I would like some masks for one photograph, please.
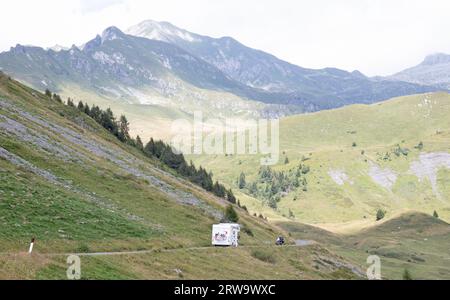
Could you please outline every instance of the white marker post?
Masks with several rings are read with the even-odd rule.
[[[31,254],[33,250],[33,247],[35,242],[35,238],[32,238],[29,249],[29,254]]]

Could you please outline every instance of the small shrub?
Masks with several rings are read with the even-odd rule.
[[[396,146],[398,147],[394,150],[394,154],[398,157],[402,156],[401,155],[405,156],[409,156],[408,155],[410,151],[409,149],[405,148],[403,148],[399,145]]]
[[[291,209],[289,209],[289,218],[294,219],[295,219],[295,216]]]
[[[271,197],[268,202],[268,206],[273,209],[276,210],[278,206],[278,202],[276,198],[275,197]]]
[[[309,173],[310,171],[310,167],[308,166],[302,166],[302,173],[305,175]]]
[[[385,211],[381,209],[379,209],[376,214],[376,220],[378,221],[382,220],[385,216],[386,215],[386,211]]]
[[[403,280],[412,280],[412,277],[410,273],[406,268],[403,273]]]
[[[416,146],[414,147],[420,151],[423,150],[424,146],[423,142],[422,141]]]
[[[249,227],[245,226],[243,226],[242,231],[249,236],[254,237],[254,235],[252,231]]]
[[[82,253],[89,253],[90,251],[89,245],[88,247],[86,244],[82,244],[77,248],[77,252]]]

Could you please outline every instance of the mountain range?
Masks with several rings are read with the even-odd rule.
[[[250,48],[229,37],[213,38],[192,33],[165,22],[145,21],[123,32],[115,27],[107,28],[104,32],[82,46],[73,46],[69,49],[59,46],[48,49],[18,45],[0,55],[0,70],[40,90],[49,89],[65,94],[78,95],[77,91],[89,92],[93,95],[100,95],[107,100],[131,104],[157,105],[163,107],[171,106],[189,114],[199,107],[214,106],[211,110],[217,112],[219,108],[237,112],[250,111],[253,115],[270,112],[283,115],[334,108],[356,103],[373,103],[397,96],[435,91],[446,87],[426,85],[420,82],[408,82],[390,78],[370,78],[357,71],[352,72],[331,68],[317,70],[304,68],[283,61],[268,53]],[[239,107],[232,103],[242,103]]]
[[[157,22],[148,20],[130,28],[126,31],[128,34],[166,42],[180,47],[215,66],[231,78],[250,87],[261,89],[273,93],[288,94],[287,98],[295,103],[299,99],[308,99],[321,108],[337,107],[353,103],[371,103],[397,96],[413,93],[419,93],[432,90],[432,88],[381,79],[368,78],[359,71],[348,72],[334,68],[328,68],[317,70],[304,68],[291,64],[263,51],[253,49],[243,45],[231,37],[213,38],[196,34],[179,28],[167,22]],[[277,99],[278,102],[283,100]]]

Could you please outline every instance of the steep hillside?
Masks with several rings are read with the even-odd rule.
[[[450,224],[426,214],[414,212],[408,212],[404,214],[398,215],[386,221],[359,231],[355,234],[338,234],[325,231],[315,227],[293,222],[283,222],[278,225],[290,232],[293,238],[314,240],[324,245],[355,263],[365,264],[368,255],[378,255],[381,260],[381,270],[383,278],[394,279],[402,279],[402,275],[405,269],[409,271],[414,279],[450,279],[450,258],[447,250],[450,245]]]
[[[391,80],[373,80],[356,71],[352,72],[331,68],[316,70],[300,67],[281,60],[274,56],[265,52],[247,47],[230,37],[213,38],[196,34],[179,28],[167,22],[157,22],[148,20],[130,28],[126,32],[133,35],[166,42],[177,46],[208,62],[216,67],[231,78],[247,86],[264,90],[273,93],[289,94],[289,97],[280,96],[271,98],[262,98],[257,96],[252,99],[268,102],[300,104],[304,106],[304,100],[314,104],[320,109],[334,108],[355,103],[372,103],[398,96],[432,91],[435,89]]]
[[[423,62],[418,65],[400,72],[389,77],[391,79],[404,81],[412,83],[419,84],[434,86],[447,90],[450,89],[450,55],[441,53],[437,53],[439,54],[430,55],[425,58]]]
[[[261,213],[273,219],[288,218],[310,223],[338,223],[354,221],[358,224],[374,220],[377,209],[385,209],[389,217],[410,208],[430,214],[436,210],[443,219],[450,220],[450,118],[450,95],[446,93],[436,93],[402,97],[378,104],[352,106],[340,109],[284,118],[280,125],[280,156],[279,164],[271,168],[271,173],[260,169],[260,156],[192,156],[193,160],[211,169],[220,180],[237,189],[236,182],[242,171],[246,176],[246,186],[239,195],[252,212]],[[266,185],[264,176],[277,177],[277,184]]]
[[[162,165],[156,160],[145,156],[137,149],[121,142],[92,119],[77,109],[60,103],[0,73],[0,279],[20,278],[65,279],[67,253],[82,253],[82,276],[86,279],[146,279],[189,278],[206,279],[225,278],[229,279],[270,278],[355,278],[352,268],[340,258],[319,246],[304,248],[292,247],[277,249],[268,246],[282,230],[248,214],[236,206],[243,229],[241,240],[243,247],[236,249],[210,249],[211,225],[223,219],[226,202],[193,185]],[[25,255],[31,237],[37,238],[33,255]],[[336,263],[316,268],[317,262],[325,259]],[[264,252],[262,257],[270,257],[270,262],[263,261],[257,251]]]

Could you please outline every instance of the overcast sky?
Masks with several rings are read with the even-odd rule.
[[[266,51],[292,63],[311,68],[336,67],[351,71],[357,69],[368,75],[387,75],[421,62],[426,55],[437,52],[450,53],[450,1],[445,0],[250,0],[44,0],[15,0],[0,4],[0,51],[4,51],[17,44],[31,44],[46,47],[58,44],[66,46],[83,44],[112,24],[123,30],[146,19],[169,22],[193,32],[214,37],[231,36],[248,46]]]

